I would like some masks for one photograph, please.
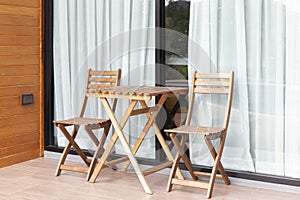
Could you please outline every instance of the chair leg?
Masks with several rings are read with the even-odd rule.
[[[91,139],[96,146],[100,145],[99,144],[99,140],[98,139],[90,127],[87,125],[86,127],[85,125],[85,130],[88,134]]]
[[[107,159],[109,156],[109,154],[113,148],[118,138],[118,136],[115,132],[114,135],[112,137],[110,142],[106,148],[106,149],[103,154],[101,158],[100,159],[99,163],[95,162],[96,164],[97,165],[93,168],[93,172],[90,175],[90,177],[88,181],[91,183],[95,182],[96,179],[103,167],[104,163]]]
[[[170,138],[171,138],[174,144],[174,145],[176,148],[188,170],[193,180],[198,180],[198,177],[194,175],[194,173],[193,171],[191,162],[187,155],[186,155],[184,150],[182,149],[184,146],[186,139],[186,135],[182,135],[182,138],[180,144],[177,138],[176,139],[175,134],[170,134]]]
[[[88,181],[90,178],[96,166],[98,159],[99,156],[102,151],[103,153],[103,147],[99,145],[96,150],[92,159],[87,175],[86,180]]]
[[[72,145],[74,149],[85,163],[88,167],[90,165],[90,161],[91,162],[83,152],[82,150],[76,142],[75,140],[75,136],[73,139],[72,137],[68,132],[64,126],[62,125],[57,126],[59,127],[62,132],[71,144],[71,147]],[[75,125],[74,128],[74,130],[78,131],[79,127],[79,125]]]
[[[55,173],[55,176],[59,176],[60,175],[62,170],[61,169],[61,164],[62,166],[65,162],[67,156],[70,150],[72,145],[71,141],[68,141],[68,143],[65,147],[60,159]],[[74,126],[74,128],[71,136],[74,140],[77,134],[78,128],[77,126]]]
[[[97,147],[95,151],[89,168],[86,179],[88,181],[90,179],[91,175],[93,172],[98,160],[99,155],[104,152],[103,146],[104,145],[99,143],[102,143],[98,141],[98,140],[97,138],[97,143],[94,144],[97,146]],[[89,135],[92,134],[93,134],[91,130],[90,129],[86,127],[87,130],[91,131]],[[104,132],[103,135],[102,134],[101,140],[105,140],[103,139],[104,135]]]
[[[95,143],[97,146],[97,148],[92,159],[91,164],[89,168],[88,173],[86,178],[87,182],[90,178],[96,166],[98,159],[99,155],[103,153],[105,149],[103,147],[110,129],[110,124],[109,124],[105,126],[104,127],[103,134],[100,140],[97,144]],[[94,135],[91,130],[87,127],[85,128],[91,132],[88,134],[92,134]],[[116,166],[112,166],[112,169],[116,170],[117,169]],[[108,161],[110,160],[108,159],[107,159]]]
[[[220,143],[217,154],[214,160],[214,163],[210,179],[207,193],[207,198],[211,198],[211,197],[213,190],[214,185],[217,171],[219,167],[220,161],[222,154],[225,142],[225,136],[222,136],[220,139]]]
[[[226,172],[225,171],[223,166],[221,162],[219,162],[218,167],[218,169],[220,172],[223,180],[226,185],[230,185],[231,182],[230,181],[228,177]],[[213,146],[211,142],[208,138],[204,136],[205,141],[207,145],[214,160],[216,159],[217,154],[214,147]]]
[[[179,167],[178,166],[181,156],[178,150],[177,151],[177,153],[174,160],[171,170],[167,186],[167,192],[170,192],[171,191],[173,186],[172,181],[172,180],[175,176],[176,175],[176,171],[178,170],[180,171]],[[179,147],[178,142],[174,133],[172,133],[171,132],[170,137],[174,144],[176,148],[177,149]]]
[[[172,180],[175,176],[176,172],[176,170],[179,170],[178,165],[180,160],[180,156],[178,152],[175,158],[174,162],[172,166],[171,171],[168,182],[167,187],[167,192],[170,192],[172,189],[173,183],[172,185]]]
[[[209,182],[208,190],[207,193],[207,197],[208,199],[212,197],[211,196],[212,194],[215,181],[217,169],[218,162],[217,158],[214,163],[213,170],[212,168],[211,176]]]
[[[103,154],[105,150],[103,147],[109,133],[110,128],[111,126],[111,122],[105,126],[104,127],[103,135],[100,140],[100,146],[102,146],[100,153]],[[117,170],[117,166],[115,165],[114,165],[110,167],[114,170]],[[110,161],[111,160],[110,155],[107,160],[108,161]]]

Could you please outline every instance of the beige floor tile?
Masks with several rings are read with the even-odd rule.
[[[168,179],[168,175],[156,174],[150,175],[146,177],[148,183],[154,194],[150,195],[145,194],[135,173],[131,172],[126,173],[105,169],[101,173],[95,183],[89,183],[85,180],[86,174],[67,171],[63,171],[61,175],[56,178],[54,175],[58,160],[51,158],[41,158],[0,169],[0,200],[20,199],[29,200],[51,200],[64,199],[68,200],[87,199],[92,200],[96,199],[107,200],[169,200],[206,199],[206,190],[180,186],[174,186],[171,192],[166,192],[166,187]],[[287,199],[292,200],[296,200],[300,199],[300,195],[298,194],[277,191],[251,187],[246,187],[234,184],[228,186],[219,181],[215,186],[212,199],[221,200],[221,199],[230,200],[254,200],[266,199],[283,200]],[[70,164],[75,164],[83,167],[84,163],[70,162]]]

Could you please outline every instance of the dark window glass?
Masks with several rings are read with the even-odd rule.
[[[186,80],[188,75],[187,72],[188,45],[189,22],[190,8],[190,1],[182,0],[165,0],[165,28],[173,30],[185,35],[187,37],[179,37],[169,38],[165,40],[166,49],[171,49],[175,51],[171,52],[167,51],[165,55],[165,64],[179,72]],[[165,78],[167,84],[174,80],[178,79],[182,79],[182,77],[176,77],[176,75],[167,71]],[[175,53],[172,52],[177,52]]]

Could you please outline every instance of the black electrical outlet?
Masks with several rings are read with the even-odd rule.
[[[24,105],[33,104],[34,100],[33,94],[21,94],[21,104]]]

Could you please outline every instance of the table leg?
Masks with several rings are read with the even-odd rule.
[[[168,160],[173,161],[174,159],[169,148],[165,141],[165,140],[161,134],[160,130],[154,120],[157,116],[167,98],[167,96],[169,95],[165,94],[163,95],[162,95],[157,104],[158,108],[155,112],[152,113],[152,116],[150,113],[146,113],[148,120],[143,130],[135,144],[132,150],[132,153],[135,154],[139,148],[145,136],[149,130],[151,126],[152,126],[157,137],[168,159]],[[125,171],[128,167],[130,163],[129,161],[125,162],[122,168],[121,167],[121,171]],[[184,178],[180,170],[177,169],[176,171],[176,175],[177,175],[179,179],[184,179]],[[144,108],[148,108],[148,106],[144,100],[142,101],[143,100],[139,101],[143,109]]]
[[[158,129],[159,133],[160,131],[156,124],[154,126],[154,120],[158,114],[162,107],[163,106],[158,106],[158,108],[154,113],[153,111],[152,115],[149,113],[145,113],[148,119],[147,123],[146,124],[138,138],[132,149],[133,154],[135,154],[138,150],[143,140],[152,125],[155,130],[156,128],[155,133],[156,133]],[[167,98],[167,95],[163,95],[160,99],[158,104],[156,105],[163,105]],[[130,161],[126,161],[121,169],[121,171],[126,171],[130,163]],[[148,108],[148,106],[145,101],[139,100],[141,101],[139,101],[143,109],[144,108]],[[173,161],[173,158],[172,159]]]
[[[155,122],[154,121],[152,125],[154,130],[154,131],[168,159],[168,160],[173,161],[174,161],[174,159],[168,146],[160,131],[160,130]],[[156,104],[161,108],[166,100],[168,95],[166,94],[165,94],[160,98],[163,100],[158,100],[160,101]],[[178,178],[183,180],[184,178],[184,177],[179,169],[177,167],[176,174]],[[142,104],[142,106],[147,106],[146,102],[144,101],[140,104]],[[149,117],[151,116],[148,112],[147,117],[149,116]]]
[[[90,178],[89,177],[89,182],[95,182],[95,181],[103,167],[103,166],[116,142],[118,138],[119,137],[117,133],[115,132],[112,137],[109,143],[100,159],[98,164],[95,168]],[[131,112],[134,108],[136,105],[137,101],[131,101],[120,123],[120,128],[123,129],[125,125],[129,118]],[[103,100],[101,97],[101,100],[107,112],[111,111],[112,113],[112,110],[107,100],[108,99],[103,98]],[[114,126],[115,126],[113,123],[111,124]]]
[[[110,108],[108,103],[107,100],[101,99],[102,102],[113,125],[115,129],[115,131],[118,135],[120,140],[127,155],[139,179],[139,180],[143,187],[144,191],[148,194],[152,194],[152,192],[147,182],[146,181],[144,176],[141,170],[137,161],[132,152],[129,144],[124,135],[122,131],[122,127],[118,124],[117,120],[113,112]],[[124,117],[127,118],[129,117],[134,108],[135,107],[131,107],[131,108],[127,110]],[[132,100],[136,106],[137,101],[136,100]]]
[[[154,120],[158,114],[161,108],[161,105],[152,115],[149,113],[145,113],[148,119],[148,120],[142,131],[132,149],[132,153],[135,154],[138,150],[144,139],[150,128],[153,124]],[[126,171],[130,163],[130,161],[126,161],[123,165],[120,171]],[[148,107],[145,101],[139,101],[143,109],[144,108],[148,108]],[[165,101],[166,99],[166,97],[161,97],[160,99],[161,101]]]

